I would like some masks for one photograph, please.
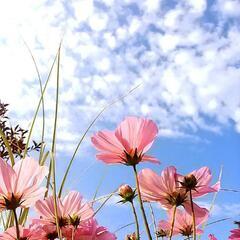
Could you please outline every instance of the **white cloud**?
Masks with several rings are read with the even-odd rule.
[[[215,6],[217,10],[219,10],[224,16],[228,16],[235,17],[240,16],[240,2],[237,0],[218,0],[216,6]]]
[[[179,137],[186,136],[200,129],[216,132],[233,121],[236,131],[240,132],[239,103],[240,73],[239,66],[240,30],[234,21],[228,22],[228,18],[236,18],[237,14],[230,12],[238,9],[238,1],[228,1],[232,7],[227,6],[227,1],[219,0],[216,10],[209,9],[208,14],[214,14],[218,11],[225,14],[225,18],[217,18],[213,21],[204,19],[206,7],[206,1],[196,1],[180,2],[169,9],[165,8],[167,1],[101,1],[97,4],[93,1],[78,0],[65,3],[58,1],[35,3],[31,1],[26,1],[22,4],[15,3],[16,8],[12,8],[13,1],[1,2],[0,27],[0,65],[1,86],[0,91],[1,99],[11,104],[11,111],[16,117],[29,123],[39,97],[39,86],[33,63],[23,43],[21,34],[32,49],[38,63],[44,82],[62,34],[65,30],[62,52],[61,77],[61,100],[59,124],[63,124],[62,131],[59,135],[61,142],[65,137],[71,145],[78,137],[75,133],[77,128],[79,135],[96,112],[109,101],[126,92],[131,88],[141,82],[142,86],[126,99],[122,101],[105,113],[101,119],[103,123],[116,123],[126,115],[130,114],[147,116],[157,121],[162,131],[162,135]],[[56,76],[52,76],[46,95],[46,106],[50,134],[52,124]],[[211,118],[213,122],[208,122],[204,116]],[[224,3],[221,9],[219,3]]]

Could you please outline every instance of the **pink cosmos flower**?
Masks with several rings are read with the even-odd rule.
[[[231,230],[231,235],[229,237],[230,240],[240,240],[240,229],[233,229],[235,230]]]
[[[163,170],[160,176],[150,169],[144,169],[140,172],[138,176],[139,180],[140,188],[143,200],[148,201],[158,202],[166,209],[170,209],[175,206],[183,206],[190,215],[192,213],[190,200],[189,195],[186,190],[181,187],[179,182],[177,182],[177,176],[176,167],[171,166]],[[199,216],[205,216],[207,210],[198,206],[197,204],[193,203],[195,214]]]
[[[2,159],[0,157],[0,211],[4,209],[13,210],[19,207],[23,208],[27,208],[33,205],[39,199],[40,199],[45,191],[45,187],[39,187],[48,172],[48,168],[44,166],[40,166],[37,161],[36,161],[28,157],[19,161],[12,167]]]
[[[38,218],[37,220],[33,220],[31,225],[30,226],[31,236],[30,240],[53,240],[57,238],[58,236],[56,228],[56,226],[52,224],[42,224],[41,221],[40,222]]]
[[[217,239],[213,234],[209,234],[208,237],[209,240],[217,240]]]
[[[189,214],[185,211],[179,210],[181,209],[176,209],[175,222],[174,226],[173,235],[176,235],[180,234],[183,236],[190,237],[193,233],[193,228],[192,215]],[[166,221],[160,221],[159,225],[160,229],[164,227],[166,232],[170,232],[171,228],[171,224],[172,220],[173,212],[171,209],[169,212],[168,210],[168,220]],[[206,221],[208,217],[208,211],[205,211],[205,216],[200,216],[196,215],[195,217],[197,234],[202,234],[203,232],[199,227],[202,223]]]
[[[156,233],[159,238],[162,237],[162,238],[167,237],[170,235],[171,228],[171,224],[168,221],[162,220],[160,222],[159,220],[157,231],[157,233]],[[175,232],[173,229],[173,234],[174,236]]]
[[[220,187],[220,183],[219,181],[211,187],[210,184],[212,179],[212,175],[210,169],[207,167],[203,167],[199,169],[192,172],[185,176],[179,175],[178,173],[177,179],[178,177],[177,181],[179,181],[182,187],[189,191],[190,191],[191,189],[193,198],[200,197],[212,192],[216,192],[219,191]]]
[[[73,240],[71,239],[78,240],[115,240],[117,239],[115,235],[114,234],[109,232],[106,228],[98,225],[96,220],[92,218],[90,219],[81,225],[76,229],[74,234],[75,234],[74,238],[72,238],[72,236],[67,237],[67,240]]]
[[[151,120],[141,118],[133,117],[128,117],[123,121],[121,122],[115,131],[110,131],[106,130],[97,132],[91,139],[93,144],[99,152],[97,155],[97,159],[109,164],[114,163],[121,163],[127,165],[135,165],[142,161],[147,161],[155,163],[159,163],[159,161],[155,158],[145,154],[149,150],[152,145],[154,140],[158,133],[158,129],[155,123]]]
[[[74,191],[72,191],[62,200],[58,198],[57,201],[57,207],[59,226],[62,227],[68,226],[70,225],[76,228],[80,223],[85,221],[92,217],[94,213],[92,207],[87,203],[83,203],[82,201],[82,197],[79,192]],[[40,200],[36,202],[35,207],[40,216],[40,220],[39,221],[43,224],[48,224],[50,223],[55,224],[54,198],[52,197],[53,196],[49,197],[44,200]]]
[[[17,240],[16,227],[10,227],[12,228],[8,228],[5,232],[0,234],[0,240]],[[19,226],[20,234],[20,240],[27,240],[31,239],[31,240],[33,239],[29,237],[31,236],[30,234],[30,230],[28,229],[26,229],[21,226]]]

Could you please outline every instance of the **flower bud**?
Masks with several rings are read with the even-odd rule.
[[[134,199],[135,195],[135,190],[132,189],[129,185],[126,184],[122,185],[121,185],[118,190],[119,197],[120,195],[123,199],[122,203],[123,202],[127,202],[130,201],[130,202]]]

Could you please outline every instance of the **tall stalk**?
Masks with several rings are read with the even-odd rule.
[[[140,240],[139,225],[138,219],[135,207],[133,201],[130,201],[130,202],[132,209],[135,221],[136,226],[136,230],[137,240]]]
[[[136,185],[138,196],[139,203],[143,218],[145,227],[146,229],[147,235],[149,240],[152,240],[152,238],[149,227],[145,211],[144,209],[142,200],[141,195],[139,184],[137,173],[136,165],[133,165],[133,168],[135,177]]]
[[[193,228],[193,240],[196,240],[196,221],[194,209],[193,200],[192,195],[192,191],[191,190],[189,191],[191,206],[192,214]]]
[[[51,155],[51,159],[52,171],[50,175],[52,175],[53,194],[54,202],[54,211],[56,226],[58,236],[60,240],[62,240],[62,236],[61,231],[59,224],[58,213],[58,204],[56,190],[56,185],[55,168],[55,160],[54,155]]]
[[[177,207],[175,204],[174,207],[172,217],[171,228],[169,236],[169,240],[171,240],[173,235],[174,226],[175,222],[176,211]]]
[[[20,240],[20,233],[18,219],[16,211],[16,209],[11,210],[13,211],[13,212],[15,223],[16,230],[17,240]]]

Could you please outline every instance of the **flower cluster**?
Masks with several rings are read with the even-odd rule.
[[[167,216],[165,220],[159,220],[154,233],[156,238],[171,239],[176,236],[181,236],[185,239],[197,239],[197,235],[202,235],[204,230],[202,226],[209,219],[209,210],[199,205],[196,200],[201,197],[220,190],[220,180],[212,185],[212,173],[208,167],[203,167],[186,174],[180,174],[175,166],[170,166],[162,170],[160,174],[148,168],[143,169],[138,172],[137,165],[143,162],[160,163],[158,159],[147,154],[158,134],[157,125],[151,120],[134,117],[128,117],[113,131],[100,131],[92,136],[92,143],[98,151],[96,158],[108,164],[122,164],[132,168],[136,184],[135,189],[126,184],[119,186],[118,195],[122,198],[118,203],[130,204],[136,225],[136,231],[126,235],[125,240],[136,240],[143,239],[138,213],[135,206],[135,199],[138,198],[139,205],[148,240],[153,240],[153,234],[150,228],[149,220],[145,211],[145,204],[153,202],[159,204],[161,208],[165,210]],[[57,239],[64,240],[115,240],[117,236],[98,224],[93,207],[93,202],[86,202],[78,191],[71,191],[62,199],[60,191],[57,197],[54,175],[53,175],[52,186],[50,180],[51,172],[54,166],[52,161],[49,168],[44,166],[42,161],[37,162],[32,158],[26,157],[11,165],[4,159],[0,157],[0,212],[7,211],[7,218],[4,222],[5,231],[0,234],[0,240],[53,240]],[[229,239],[240,240],[240,228],[231,231]],[[30,219],[28,215],[33,208],[36,214]],[[218,240],[213,234],[209,234],[209,240]],[[47,196],[51,186],[52,188],[52,196]],[[47,179],[47,187],[42,186],[45,179]]]
[[[136,179],[136,187],[140,205],[147,234],[149,240],[153,239],[150,231],[143,204],[145,202],[154,202],[159,203],[161,207],[167,211],[168,219],[159,221],[158,228],[155,234],[157,238],[159,237],[171,239],[175,235],[181,235],[186,239],[192,238],[195,240],[197,235],[204,233],[200,226],[207,221],[209,214],[208,210],[198,205],[194,200],[198,198],[214,192],[218,192],[220,188],[220,181],[211,186],[212,175],[209,167],[203,167],[188,174],[184,175],[180,174],[174,166],[168,167],[162,171],[160,175],[150,169],[143,169],[137,174],[136,166],[142,162],[160,163],[157,159],[146,154],[152,145],[158,133],[157,125],[151,120],[134,117],[127,117],[124,121],[119,124],[115,131],[100,131],[92,137],[92,143],[98,151],[96,158],[108,164],[122,164],[133,167]],[[132,205],[136,223],[136,234],[127,235],[125,239],[140,239],[138,220],[133,204]],[[233,230],[230,239],[239,239],[234,237],[238,234],[239,230]],[[120,192],[129,191],[129,188],[125,186],[120,188]],[[126,202],[126,197],[122,196],[122,202]],[[131,203],[135,195],[131,194]]]
[[[15,226],[11,226],[11,222],[8,222],[9,226],[4,233],[0,234],[0,240],[52,240],[62,238],[60,239],[73,240],[112,240],[116,239],[115,235],[109,232],[105,227],[99,226],[94,216],[94,211],[90,203],[84,202],[82,197],[79,192],[72,191],[67,194],[64,199],[56,198],[50,196],[43,199],[46,188],[41,186],[42,183],[48,172],[48,168],[44,166],[40,166],[37,161],[31,158],[26,158],[19,161],[12,167],[2,159],[0,157],[0,210],[2,211],[7,210],[12,211],[15,221]],[[19,224],[24,223],[23,219],[25,210],[31,207],[34,207],[39,216],[32,219],[28,227],[25,227]],[[22,210],[20,216],[17,216],[17,212],[20,207]]]

